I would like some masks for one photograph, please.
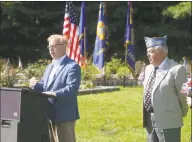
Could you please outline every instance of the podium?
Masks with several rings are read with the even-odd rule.
[[[29,88],[12,88],[0,87],[0,102],[1,106],[0,110],[1,136],[0,134],[1,140],[1,142],[50,142],[49,137],[48,125],[47,116],[47,109],[49,104],[47,95],[42,93],[36,92]]]

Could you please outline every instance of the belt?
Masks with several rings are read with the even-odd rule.
[[[153,113],[153,111],[154,113],[153,108],[149,109],[148,111],[146,110],[148,113]]]

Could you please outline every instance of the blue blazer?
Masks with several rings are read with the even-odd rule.
[[[48,113],[48,118],[51,120],[58,122],[63,122],[76,120],[80,118],[79,114],[77,98],[78,90],[80,85],[81,77],[81,71],[80,66],[71,59],[69,57],[65,56],[58,69],[55,76],[51,82],[50,84],[47,84],[50,72],[51,72],[53,65],[51,64],[48,65],[44,73],[42,80],[35,85],[34,88],[37,91],[43,92],[46,91],[51,91],[56,92],[56,97],[55,99],[49,98]]]

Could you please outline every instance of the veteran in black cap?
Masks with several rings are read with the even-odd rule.
[[[167,40],[167,36],[163,37],[154,37],[152,38],[148,37],[144,37],[147,50],[147,54],[150,64],[146,67],[145,72],[145,76],[143,84],[144,86],[143,112],[143,127],[145,127],[147,131],[147,136],[148,142],[181,142],[181,128],[183,125],[183,117],[187,116],[188,108],[186,97],[180,92],[183,83],[187,82],[187,72],[183,66],[168,58],[168,47],[166,42]]]

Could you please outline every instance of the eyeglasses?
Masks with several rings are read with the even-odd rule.
[[[57,45],[65,45],[63,44],[56,44],[52,45],[48,45],[47,48],[49,49],[53,48],[56,49],[57,47]]]

